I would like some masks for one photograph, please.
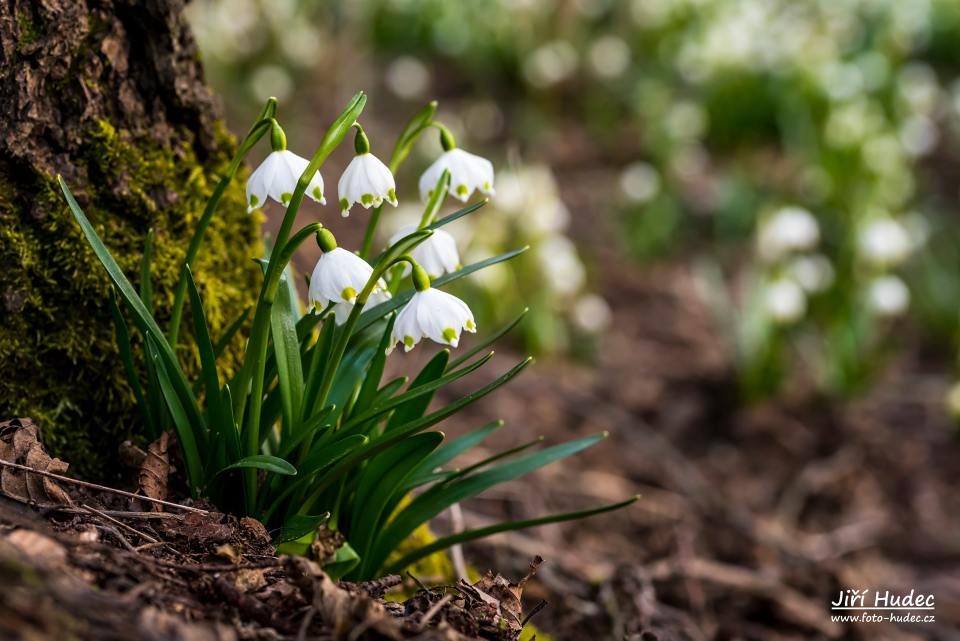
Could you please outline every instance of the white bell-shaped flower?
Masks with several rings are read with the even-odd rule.
[[[445,170],[450,173],[450,194],[465,203],[472,193],[477,190],[488,196],[494,196],[494,172],[493,165],[489,160],[457,148],[451,134],[445,129],[441,129],[441,140],[444,152],[422,175],[419,181],[419,189],[422,200],[428,200]]]
[[[398,203],[394,176],[388,167],[370,152],[370,145],[366,135],[359,123],[353,124],[357,130],[355,141],[356,155],[341,176],[338,185],[338,196],[342,216],[347,217],[353,204],[359,204],[368,209],[372,206],[379,207],[385,200],[396,207]]]
[[[764,301],[767,311],[774,321],[784,325],[794,323],[803,317],[807,308],[807,300],[803,289],[793,280],[786,278],[780,278],[768,284],[764,292]]]
[[[409,351],[425,337],[438,343],[458,347],[461,331],[476,332],[475,318],[468,306],[460,299],[443,291],[430,287],[428,277],[422,267],[416,265],[413,269],[413,278],[417,290],[407,304],[399,313],[393,327],[390,346],[387,350],[388,354],[393,351],[397,343],[403,343],[405,351]]]
[[[462,265],[454,236],[441,229],[434,229],[432,235],[414,248],[410,253],[412,257],[426,272],[433,280],[445,274],[457,271]],[[392,245],[418,229],[415,225],[409,225],[403,227],[389,239],[389,244]],[[410,270],[408,265],[404,277]]]
[[[284,148],[272,152],[249,177],[246,188],[248,213],[264,205],[268,197],[285,206],[288,205],[301,175],[307,168],[309,161]],[[321,204],[325,204],[323,180],[318,170],[312,178],[304,195]]]
[[[325,229],[321,229],[317,237],[322,253],[312,273],[308,293],[308,302],[315,309],[320,310],[326,307],[329,303],[354,305],[358,296],[372,276],[373,270],[369,264],[357,255],[338,247],[332,233]],[[373,291],[386,291],[386,284],[381,278]]]
[[[890,317],[899,316],[907,310],[910,300],[910,292],[905,283],[898,277],[894,275],[884,275],[873,280],[870,284],[868,290],[868,301],[870,309],[879,316]]]

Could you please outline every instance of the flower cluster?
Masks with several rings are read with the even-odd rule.
[[[444,230],[437,229],[412,249],[405,259],[409,264],[400,276],[412,273],[416,291],[398,314],[393,333],[394,340],[388,348],[389,354],[399,342],[408,351],[425,338],[457,348],[462,331],[476,332],[476,324],[471,310],[461,299],[430,287],[430,280],[458,270],[461,266],[455,239]],[[322,314],[330,308],[337,324],[344,324],[356,305],[381,303],[393,297],[384,277],[373,279],[374,269],[365,259],[338,246],[333,234],[326,228],[316,232],[321,255],[310,277],[308,303],[313,311]],[[419,188],[423,202],[430,202],[438,188],[464,202],[477,190],[488,196],[494,195],[494,171],[491,161],[458,148],[450,131],[438,123],[433,123],[440,131],[440,139],[444,152],[420,177]],[[361,125],[354,123],[356,129],[354,157],[338,180],[338,197],[341,213],[345,218],[353,205],[380,208],[385,202],[397,207],[396,183],[390,167],[370,152],[370,141]],[[285,206],[289,205],[298,182],[309,169],[309,161],[287,150],[285,134],[274,119],[271,126],[272,152],[252,174],[247,185],[249,212],[264,203],[268,197]],[[322,176],[314,171],[305,194],[324,205]],[[407,226],[391,237],[391,247],[430,222],[424,218],[419,227]]]

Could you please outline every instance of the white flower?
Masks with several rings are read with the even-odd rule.
[[[354,305],[357,297],[372,275],[373,271],[370,265],[359,256],[336,246],[331,251],[323,253],[317,263],[311,276],[308,297],[309,304],[319,310],[325,308],[329,303]],[[381,278],[374,291],[386,290],[386,284]]]
[[[792,260],[788,267],[789,273],[800,285],[804,290],[810,293],[818,293],[826,290],[833,284],[835,277],[835,272],[830,260],[821,254],[799,256]]]
[[[862,230],[859,240],[860,248],[865,258],[871,263],[881,265],[896,265],[906,259],[914,247],[906,228],[897,221],[890,218],[881,218],[871,222]]]
[[[457,148],[453,148],[443,153],[422,175],[419,181],[419,189],[422,200],[427,201],[445,169],[450,172],[450,194],[464,203],[476,189],[488,196],[496,195],[493,187],[494,179],[494,171],[492,163],[486,159]]]
[[[415,293],[408,304],[400,311],[394,325],[391,344],[387,351],[391,353],[397,343],[403,343],[405,351],[410,351],[424,336],[438,343],[457,347],[462,330],[477,332],[473,315],[466,303],[454,296],[432,287]]]
[[[764,293],[764,301],[768,312],[775,321],[781,324],[788,324],[801,319],[806,311],[806,297],[802,288],[793,280],[782,278],[768,284]]]
[[[808,211],[802,208],[794,206],[788,206],[780,209],[764,223],[757,237],[758,251],[765,260],[773,261],[792,251],[799,251],[812,249],[819,241],[820,235],[819,226],[815,217]]]
[[[868,292],[868,300],[871,310],[880,316],[893,317],[901,314],[908,308],[910,297],[909,289],[899,277],[892,275],[886,275],[875,279],[871,282]]]
[[[398,203],[395,191],[396,187],[394,177],[386,165],[371,153],[362,153],[355,156],[341,176],[338,185],[338,193],[341,212],[344,217],[348,216],[349,210],[354,203],[359,204],[368,209],[372,206],[380,206],[385,200],[396,207]]]
[[[455,240],[452,235],[441,229],[435,229],[432,235],[413,249],[410,253],[411,257],[421,266],[431,278],[438,278],[444,274],[456,271],[462,266]],[[390,246],[418,229],[413,225],[408,225],[403,227],[389,239]],[[406,264],[404,275],[410,272],[410,267]]]
[[[285,206],[289,203],[300,177],[310,162],[288,150],[272,151],[247,180],[246,194],[248,206],[248,213],[262,206],[269,197]],[[323,195],[324,185],[323,180],[318,170],[311,180],[304,194],[320,204],[327,203]]]

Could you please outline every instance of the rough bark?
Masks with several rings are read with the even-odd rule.
[[[108,283],[65,207],[53,179],[58,172],[64,176],[122,266],[134,282],[146,233],[152,227],[157,237],[152,275],[159,316],[165,314],[187,239],[218,174],[228,161],[235,142],[223,129],[213,97],[205,85],[196,45],[182,14],[183,2],[175,0],[2,0],[0,8],[0,272],[0,416],[30,415],[40,420],[50,448],[85,471],[102,471],[119,444],[138,424],[113,344],[107,301]],[[241,185],[230,191],[209,234],[208,253],[198,266],[201,288],[211,292],[207,309],[213,329],[225,326],[248,303],[256,275],[249,258],[256,250],[256,222],[244,213]],[[188,368],[194,355],[184,352]]]

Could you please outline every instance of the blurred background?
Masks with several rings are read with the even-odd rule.
[[[552,605],[539,624],[560,639],[601,632],[611,638],[651,631],[663,638],[949,638],[960,615],[960,556],[955,489],[960,478],[953,416],[960,416],[960,388],[955,383],[960,330],[960,4],[954,0],[407,0],[193,0],[188,9],[212,86],[221,95],[232,130],[242,133],[270,94],[280,99],[279,116],[293,151],[308,156],[347,97],[362,88],[371,95],[363,120],[375,152],[385,158],[405,120],[431,98],[461,146],[495,161],[497,195],[481,213],[451,225],[465,263],[530,244],[522,258],[475,275],[460,291],[476,310],[481,331],[504,324],[526,305],[532,310],[507,349],[542,357],[535,371],[460,422],[503,416],[520,444],[539,432],[549,438],[609,430],[612,438],[596,454],[465,507],[468,526],[506,512],[517,518],[639,491],[644,497],[633,511],[476,545],[470,557],[478,566],[521,567],[536,552],[549,559],[539,588]],[[836,588],[921,585],[937,594],[939,624],[916,628],[851,628],[830,622],[826,599]],[[398,177],[399,209],[385,209],[382,239],[419,216],[415,179],[441,151],[435,136],[426,135]],[[309,210],[356,247],[368,218],[364,209],[341,222],[334,204]],[[350,152],[342,150],[323,171],[329,198]],[[307,271],[317,256],[304,255],[297,266]]]

